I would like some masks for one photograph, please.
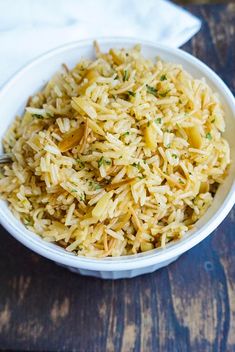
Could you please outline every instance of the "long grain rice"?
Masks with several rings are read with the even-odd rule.
[[[0,178],[1,197],[8,201],[13,212],[30,230],[35,232],[47,241],[54,242],[79,255],[98,257],[126,255],[165,246],[170,242],[181,238],[205,212],[211,204],[218,185],[223,182],[230,159],[229,145],[222,137],[225,128],[224,111],[217,95],[213,92],[204,79],[195,79],[179,65],[160,60],[152,61],[142,57],[139,45],[131,49],[111,49],[107,54],[101,53],[96,43],[97,58],[93,60],[82,60],[71,71],[67,67],[53,77],[43,90],[30,99],[22,118],[17,117],[7,132],[3,141],[5,152],[13,154],[14,162],[3,167]]]

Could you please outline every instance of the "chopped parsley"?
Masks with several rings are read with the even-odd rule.
[[[124,70],[123,81],[127,81],[129,77],[128,71],[126,70]]]
[[[163,121],[162,120],[161,118],[157,118],[156,120],[155,118],[155,123],[159,124]]]
[[[72,190],[70,191],[74,193],[78,191],[76,189],[72,189],[74,190]]]
[[[95,183],[94,188],[96,190],[101,189],[101,186],[99,184]]]
[[[43,119],[43,116],[38,114],[32,114],[32,117],[39,119]]]
[[[157,89],[151,86],[148,85],[148,84],[146,85],[147,91],[148,93],[154,95],[155,97],[157,93]]]
[[[128,95],[134,97],[136,96],[136,93],[131,91],[127,91]]]
[[[86,196],[84,192],[80,195],[80,201],[85,201]]]
[[[107,165],[111,165],[111,161],[109,160],[105,160],[103,156],[98,160],[98,165],[99,169],[102,165],[106,164]]]
[[[162,93],[159,93],[159,96],[162,97],[166,97],[169,92],[171,91],[169,90],[166,91]]]
[[[101,189],[101,188],[100,184],[97,183],[93,181],[89,181],[89,187],[95,190]]]
[[[215,118],[210,122],[213,123],[215,122]]]
[[[212,137],[210,132],[209,131],[206,135],[206,137],[208,140],[212,140]]]
[[[80,167],[83,168],[85,167],[85,163],[79,159],[76,160]]]
[[[172,154],[172,157],[176,159],[177,159],[177,155],[176,154]]]
[[[131,165],[137,168],[139,171],[141,169],[140,162],[136,163],[135,162]]]
[[[98,167],[100,168],[104,161],[104,157],[102,156],[98,161]]]
[[[184,182],[180,179],[179,178],[179,183],[182,184],[184,184]]]
[[[150,125],[150,121],[148,121],[147,124],[148,128]]]
[[[167,76],[164,74],[160,77],[160,81],[162,81],[167,80]]]
[[[128,131],[124,133],[123,136],[131,135],[130,134],[130,132]]]

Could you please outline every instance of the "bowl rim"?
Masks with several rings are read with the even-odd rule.
[[[50,247],[46,241],[38,242],[31,232],[26,229],[22,229],[11,223],[2,209],[0,209],[0,222],[7,231],[21,243],[33,251],[47,258],[64,265],[76,268],[94,271],[120,271],[133,269],[137,269],[165,262],[178,256],[185,252],[200,242],[219,226],[231,209],[235,201],[235,183],[234,179],[232,185],[224,201],[218,209],[203,226],[192,234],[172,244],[163,249],[154,249],[147,252],[120,257],[96,258],[78,256],[65,251],[60,253],[56,247]],[[167,46],[136,38],[120,37],[99,37],[95,39],[102,45],[109,45],[119,44],[123,46],[128,45],[140,44],[164,51],[168,54],[173,54],[185,60],[191,65],[196,66],[204,73],[209,76],[211,81],[222,90],[224,95],[230,103],[232,110],[235,116],[235,100],[232,93],[227,86],[216,73],[200,60],[188,53],[180,49]],[[91,39],[81,40],[60,46],[43,54],[32,60],[12,76],[4,86],[0,89],[0,100],[4,95],[9,90],[16,80],[20,79],[26,71],[49,58],[71,49],[87,46],[91,46],[94,40],[92,37]]]

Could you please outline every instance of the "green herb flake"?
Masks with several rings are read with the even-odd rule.
[[[75,189],[71,190],[71,192],[76,193],[77,191],[78,190]]]
[[[212,140],[212,137],[210,132],[209,131],[206,135],[206,137],[208,140]]]
[[[123,81],[127,81],[129,77],[128,71],[126,70],[124,70]]]
[[[93,181],[89,181],[89,183],[88,183],[90,188],[94,190],[102,189],[101,188],[101,187],[99,183]]]
[[[123,136],[131,135],[130,134],[130,132],[128,131],[124,133]]]
[[[86,195],[85,197],[85,193],[82,193],[79,198],[80,198],[80,201],[85,201]]]
[[[76,160],[80,167],[83,168],[85,167],[85,163],[79,159]]]
[[[180,179],[179,178],[179,183],[182,184],[184,184],[184,182]]]
[[[165,146],[168,148],[170,148],[170,143]]]
[[[160,81],[162,81],[167,80],[167,76],[164,74],[160,77]]]
[[[213,123],[215,122],[215,119],[214,119],[210,122]]]
[[[100,166],[106,164],[107,165],[111,165],[112,162],[109,160],[105,160],[103,156],[98,160],[98,168],[102,167]]]
[[[94,188],[96,190],[101,189],[101,186],[100,185],[95,183]]]
[[[172,154],[172,157],[176,159],[177,159],[177,155],[176,154]]]
[[[43,119],[43,116],[38,114],[32,114],[32,117],[39,119]]]
[[[139,171],[141,169],[140,162],[136,163],[135,162],[131,165],[137,168]]]
[[[154,120],[156,124],[161,124],[162,120],[161,118],[158,118]]]
[[[155,97],[157,93],[157,89],[151,86],[148,85],[148,84],[146,85],[147,91],[148,93],[154,95]]]
[[[148,128],[150,125],[150,121],[148,121],[147,124]]]
[[[166,91],[162,93],[159,93],[159,96],[162,97],[166,97],[169,92],[171,91],[169,90]]]
[[[128,95],[134,97],[136,96],[136,93],[131,91],[127,91]]]
[[[104,159],[103,155],[98,161],[98,168],[100,168],[103,163]]]

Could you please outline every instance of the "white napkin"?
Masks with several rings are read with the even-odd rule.
[[[92,38],[97,38],[101,36],[125,36],[148,40],[176,47],[180,46],[192,37],[200,28],[200,21],[196,18],[181,8],[165,0],[16,0],[0,0],[0,86],[13,74],[26,63],[40,54],[63,44],[81,39]]]

